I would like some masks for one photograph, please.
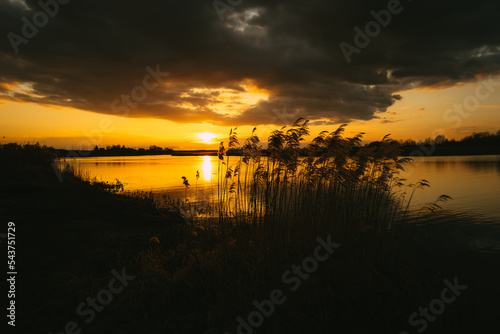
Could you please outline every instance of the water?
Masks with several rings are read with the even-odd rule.
[[[426,178],[432,186],[423,190],[417,190],[412,201],[414,209],[427,203],[434,202],[439,195],[444,194],[451,196],[453,200],[442,206],[457,215],[480,218],[486,220],[500,222],[500,155],[494,156],[469,156],[429,157],[417,158],[400,176],[407,178],[410,183]],[[217,156],[141,156],[139,157],[98,157],[66,160],[73,165],[81,167],[99,180],[113,182],[117,179],[125,184],[125,190],[133,191],[138,190],[166,194],[173,198],[182,198],[186,196],[191,199],[205,197],[216,192],[218,163]],[[230,165],[234,167],[240,157],[230,157]],[[187,188],[183,185],[182,175],[187,178],[191,186]],[[199,178],[195,178],[198,170]]]
[[[114,182],[118,180],[123,183],[125,191],[144,191],[165,194],[174,199],[187,197],[193,200],[194,198],[203,199],[217,191],[218,158],[213,156],[120,156],[118,157],[96,157],[88,158],[66,159],[71,165],[90,173],[91,177],[95,177],[100,181]],[[234,166],[239,161],[239,157],[230,157],[230,165]],[[187,189],[183,183],[183,175],[187,178],[190,185]],[[200,177],[196,177],[198,171]]]
[[[401,174],[401,176],[407,178],[409,182],[415,182],[423,178],[430,182],[431,187],[417,190],[412,202],[414,207],[435,201],[437,197],[443,194],[451,196],[453,200],[443,205],[443,207],[458,214],[479,217],[500,222],[500,155],[491,155],[487,156],[456,156],[416,158],[412,164],[406,168],[407,172]]]

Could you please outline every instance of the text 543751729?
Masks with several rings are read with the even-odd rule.
[[[7,273],[8,291],[7,295],[9,300],[7,311],[8,324],[11,326],[15,326],[15,315],[16,311],[15,306],[15,293],[16,279],[17,271],[16,273],[15,255],[15,223],[9,221],[8,225],[7,236],[7,263],[8,269]]]

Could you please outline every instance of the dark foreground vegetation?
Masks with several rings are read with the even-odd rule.
[[[303,164],[298,158],[298,144],[307,134],[307,122],[299,121],[291,129],[271,134],[269,159],[261,159],[259,140],[254,135],[241,146],[245,153],[238,166],[229,166],[224,145],[220,149],[218,199],[204,203],[204,208],[188,203],[176,208],[158,202],[148,195],[132,197],[118,194],[118,189],[93,180],[83,180],[66,171],[60,183],[54,170],[54,150],[36,145],[17,146],[13,144],[0,146],[0,217],[2,222],[15,221],[18,281],[16,287],[16,329],[21,333],[93,333],[226,333],[276,333],[398,333],[405,330],[413,334],[426,323],[425,333],[492,333],[487,312],[466,277],[458,282],[471,286],[436,318],[412,327],[408,322],[409,316],[440,296],[444,278],[453,281],[456,267],[466,265],[462,258],[451,256],[443,263],[434,238],[417,229],[406,208],[413,188],[426,186],[425,180],[401,190],[404,180],[398,179],[396,171],[406,163],[398,158],[399,145],[389,138],[360,148],[361,136],[342,138],[343,126],[333,133],[323,133],[312,142],[310,157]],[[123,269],[129,278],[121,291],[113,294],[109,303],[103,289],[118,289],[121,284],[110,285],[114,270],[121,274]],[[338,244],[317,252],[318,238]],[[237,136],[232,132],[227,149],[239,146]],[[269,299],[280,300],[271,308],[258,309]],[[323,261],[304,260],[319,254]],[[429,213],[439,208],[435,203],[427,207]],[[212,210],[215,215],[202,215],[203,210]],[[284,293],[278,298],[274,290]]]

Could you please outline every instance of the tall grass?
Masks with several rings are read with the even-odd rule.
[[[199,333],[211,327],[217,333],[236,328],[235,319],[252,311],[251,301],[269,297],[269,292],[283,284],[280,280],[286,269],[310,256],[318,236],[331,235],[332,240],[343,245],[308,280],[301,289],[290,295],[290,299],[258,330],[263,333],[327,332],[334,328],[341,332],[388,332],[400,329],[420,299],[430,299],[426,283],[418,277],[410,266],[409,255],[414,253],[408,246],[412,237],[409,221],[414,221],[410,212],[410,202],[417,189],[430,186],[425,179],[407,186],[399,174],[410,159],[399,158],[400,150],[398,143],[387,136],[376,142],[362,146],[362,133],[352,137],[344,137],[345,123],[332,132],[322,132],[305,146],[309,131],[307,120],[299,119],[291,126],[274,131],[269,135],[265,150],[255,131],[240,145],[236,129],[232,129],[227,142],[219,143],[216,193],[205,206],[210,208],[209,214],[196,215],[200,208],[191,201],[188,206],[193,210],[186,209],[186,197],[180,210],[190,217],[191,225],[184,228],[192,233],[192,239],[168,252],[153,250],[140,256],[141,263],[158,268],[153,277],[161,276],[163,296],[152,314],[159,319],[169,316],[171,329],[180,331],[194,325]],[[208,324],[175,320],[170,310],[185,306],[176,300],[189,300],[190,307],[196,304],[196,310],[186,311],[195,319],[207,319]],[[233,149],[242,152],[242,157],[228,157]],[[182,298],[163,300],[183,290]]]
[[[95,187],[111,193],[119,193],[124,191],[124,184],[118,179],[116,177],[114,182],[105,181],[98,180],[97,176],[92,176],[91,172],[77,163],[68,163],[65,159],[61,159],[53,162],[52,164],[53,168],[57,168],[60,172],[68,174],[85,183],[91,184]]]
[[[341,333],[391,333],[406,328],[409,314],[435,296],[405,260],[391,255],[399,254],[402,248],[387,240],[398,223],[409,220],[409,202],[417,189],[428,186],[427,181],[405,186],[397,174],[407,161],[398,157],[398,145],[387,136],[381,141],[361,146],[361,134],[352,138],[343,138],[344,124],[331,133],[323,132],[307,146],[301,145],[308,134],[307,121],[299,120],[291,127],[275,131],[270,135],[267,150],[263,148],[254,132],[240,147],[236,131],[231,131],[228,145],[221,144],[217,192],[210,203],[211,212],[196,219],[194,224],[176,224],[178,216],[173,214],[160,220],[157,210],[142,210],[129,215],[127,210],[135,210],[139,207],[114,195],[99,197],[103,208],[86,212],[85,219],[100,225],[96,234],[93,228],[83,237],[79,233],[70,233],[66,214],[57,216],[66,241],[85,242],[90,252],[82,257],[92,272],[104,263],[121,263],[135,254],[126,269],[137,276],[110,311],[111,317],[98,317],[86,330],[100,333],[121,331],[152,333],[234,333],[237,327],[236,319],[256,310],[252,301],[268,299],[271,291],[277,288],[287,292],[287,298],[255,333],[323,333],[335,331]],[[282,280],[283,273],[312,254],[317,237],[332,234],[332,241],[343,243],[341,247],[292,293]],[[15,176],[19,178],[42,168],[30,169],[39,149],[32,156],[16,146],[0,148],[0,156],[7,162],[0,165],[5,179],[11,179],[13,171],[20,170]],[[57,205],[90,206],[94,203],[94,187],[74,187],[69,177],[58,191],[68,200]],[[87,280],[74,280],[65,285],[69,297],[73,291],[93,291],[98,286]],[[75,170],[73,174],[78,179],[99,186],[99,181],[83,170]],[[243,150],[244,155],[231,165],[225,148]],[[153,192],[127,193],[148,202],[157,203]],[[43,158],[44,174],[55,180],[51,159]],[[173,207],[177,203],[164,195],[163,202]],[[18,161],[27,163],[23,169],[17,168]],[[117,216],[111,209],[125,211]],[[54,310],[67,308],[64,302]],[[398,232],[396,240],[406,241]],[[74,205],[75,193],[81,200]],[[8,164],[10,158],[21,157]],[[57,275],[69,275],[71,270]]]
[[[273,131],[269,136],[267,149],[263,149],[255,129],[240,148],[236,129],[231,130],[227,146],[229,150],[242,150],[243,154],[237,162],[231,165],[224,142],[220,143],[218,154],[218,172],[217,199],[213,206],[217,210],[218,222],[226,227],[243,223],[252,224],[270,238],[279,235],[278,239],[311,236],[316,236],[320,233],[334,233],[339,239],[352,239],[364,234],[390,230],[394,224],[409,220],[409,205],[415,189],[429,186],[425,179],[411,185],[405,185],[399,174],[411,159],[398,157],[401,153],[399,144],[387,135],[382,140],[365,145],[361,145],[363,132],[351,137],[344,137],[346,123],[331,132],[323,131],[306,146],[302,145],[309,133],[308,121],[300,118],[292,126]]]

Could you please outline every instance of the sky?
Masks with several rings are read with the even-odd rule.
[[[323,1],[185,0],[181,1],[25,0],[0,0],[0,25],[3,36],[0,40],[0,138],[2,142],[38,142],[61,148],[82,148],[120,144],[133,147],[157,146],[187,149],[213,149],[236,126],[241,139],[249,135],[254,127],[263,141],[272,130],[291,124],[300,117],[310,120],[311,137],[324,130],[333,131],[342,123],[348,123],[346,136],[364,132],[366,141],[379,140],[388,133],[395,139],[423,139],[441,134],[457,139],[478,131],[498,131],[500,126],[500,3],[496,0],[459,1],[455,0]]]

